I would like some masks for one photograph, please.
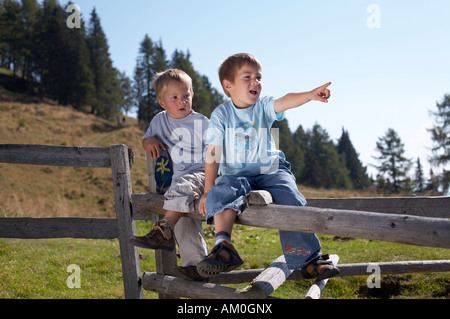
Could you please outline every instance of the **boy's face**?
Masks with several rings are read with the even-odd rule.
[[[249,64],[245,64],[238,72],[236,75],[233,83],[227,80],[223,81],[224,88],[228,91],[234,104],[238,108],[245,108],[249,107],[255,103],[259,97],[262,89],[262,75],[261,71],[258,67]]]
[[[176,119],[180,119],[184,118],[189,115],[192,111],[192,99],[194,94],[191,91],[189,86],[181,82],[172,80],[167,86],[165,94],[162,99],[158,98],[157,99],[162,108],[166,110],[171,117]]]

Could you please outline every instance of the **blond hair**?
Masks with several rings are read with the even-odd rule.
[[[260,70],[262,70],[261,63],[257,59],[257,58],[250,54],[246,53],[239,53],[229,57],[224,61],[222,63],[219,69],[219,78],[223,87],[223,81],[227,80],[233,83],[238,72],[244,65],[248,64],[256,67]],[[224,91],[227,96],[230,97],[229,93],[223,88]]]
[[[191,93],[193,93],[192,83],[192,79],[183,71],[178,69],[170,69],[156,74],[152,82],[153,88],[155,89],[157,98],[163,99],[168,85],[170,81],[177,81],[189,87]]]

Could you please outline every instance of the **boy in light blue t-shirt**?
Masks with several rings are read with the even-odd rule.
[[[326,103],[330,96],[329,83],[306,93],[290,93],[281,98],[266,97],[260,98],[262,87],[261,63],[251,54],[237,54],[225,59],[219,70],[220,80],[226,95],[232,99],[217,107],[211,115],[207,139],[209,143],[205,163],[205,191],[200,201],[199,208],[201,214],[205,216],[208,223],[216,226],[216,244],[209,255],[196,266],[199,274],[206,277],[234,269],[244,263],[231,243],[231,232],[235,218],[243,211],[245,195],[253,190],[262,189],[270,192],[276,204],[298,206],[306,206],[306,200],[298,190],[295,179],[290,169],[290,165],[284,158],[284,154],[277,149],[270,132],[273,121],[284,119],[284,111],[304,104],[312,100],[317,100]],[[315,234],[285,231],[280,231],[280,240],[288,267],[292,269],[302,269],[302,273],[305,278],[326,279],[339,273],[338,268],[322,258],[320,242]],[[220,170],[221,175],[216,179]]]

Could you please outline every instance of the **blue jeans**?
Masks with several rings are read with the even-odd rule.
[[[243,176],[227,175],[219,177],[214,185],[209,192],[206,203],[206,220],[208,224],[214,224],[214,215],[218,214],[228,209],[234,209],[238,216],[245,207],[244,202],[245,195],[254,190],[266,190],[271,193],[275,203],[280,205],[297,206],[306,206],[306,201],[304,197],[298,190],[296,183],[295,178],[290,170],[290,163],[280,158],[278,171],[273,174],[263,174],[251,177]],[[296,269],[301,268],[308,264],[311,260],[317,257],[321,254],[321,245],[319,240],[315,234],[311,233],[305,233],[279,230],[280,240],[287,265],[291,269]]]

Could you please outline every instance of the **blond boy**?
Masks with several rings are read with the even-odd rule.
[[[142,141],[143,148],[151,158],[156,159],[160,157],[160,149],[167,150],[170,155],[173,165],[173,174],[170,186],[164,195],[165,199],[163,207],[166,211],[164,218],[155,224],[150,232],[144,236],[134,236],[130,240],[135,246],[152,249],[175,250],[175,239],[177,239],[182,263],[184,267],[176,267],[176,273],[186,279],[199,280],[205,279],[197,274],[195,265],[202,260],[207,253],[207,247],[202,235],[202,226],[201,221],[183,217],[184,213],[196,211],[196,204],[203,194],[204,188],[204,162],[203,151],[205,147],[203,136],[204,131],[208,128],[209,120],[192,109],[192,100],[194,95],[191,78],[183,71],[175,69],[169,69],[156,75],[153,85],[157,94],[157,101],[164,110],[154,116]]]

